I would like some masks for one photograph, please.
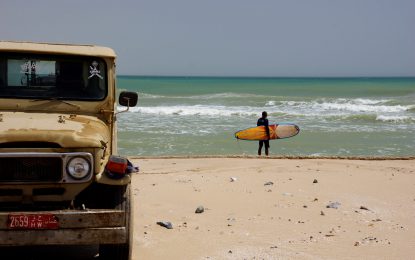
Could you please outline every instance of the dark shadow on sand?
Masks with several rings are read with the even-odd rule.
[[[34,246],[27,247],[0,247],[0,259],[39,260],[53,260],[85,259],[99,259],[98,254],[98,246]]]

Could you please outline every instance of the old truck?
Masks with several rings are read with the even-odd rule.
[[[129,259],[131,255],[132,229],[132,210],[130,185],[131,175],[134,169],[127,159],[117,156],[117,98],[120,106],[124,106],[126,110],[137,103],[137,94],[133,92],[121,92],[117,97],[115,66],[116,55],[112,49],[93,45],[79,45],[0,41],[0,246],[73,245],[99,245],[99,257],[106,259]]]

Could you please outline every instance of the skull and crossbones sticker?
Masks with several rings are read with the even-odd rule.
[[[92,66],[89,66],[90,70],[89,69],[90,76],[87,78],[90,79],[95,76],[99,77],[100,79],[104,79],[103,78],[100,73],[101,73],[99,69],[97,68],[99,64],[98,63],[97,61],[93,61],[92,64]]]
[[[20,65],[21,69],[20,73],[22,74],[26,74],[31,72],[32,71],[36,71],[37,67],[37,66],[36,62],[26,61],[24,64]]]

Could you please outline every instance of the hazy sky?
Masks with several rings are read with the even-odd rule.
[[[143,0],[139,1],[75,0],[68,1],[48,0],[29,1],[15,0],[0,0],[0,39],[51,42],[90,43],[112,47],[118,55],[118,74],[145,75],[274,76],[415,76],[415,0],[222,0]]]

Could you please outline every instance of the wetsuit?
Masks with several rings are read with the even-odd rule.
[[[257,122],[257,126],[265,126],[266,131],[268,138],[270,137],[269,128],[269,122],[267,118],[261,118],[263,117],[259,118]],[[260,140],[259,142],[258,155],[261,155],[262,146],[265,144],[265,151],[267,156],[268,154],[268,148],[270,147],[269,143],[269,139],[267,140]]]

